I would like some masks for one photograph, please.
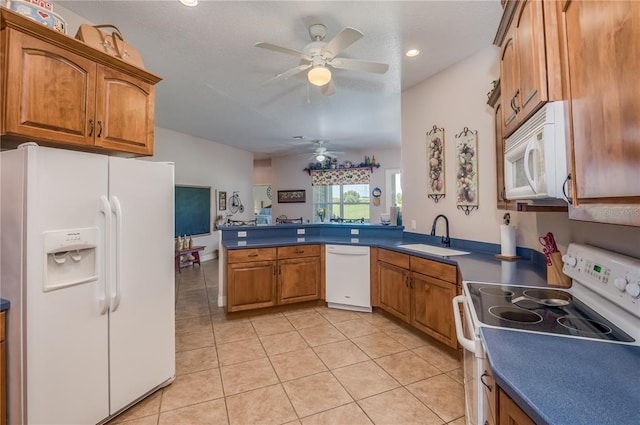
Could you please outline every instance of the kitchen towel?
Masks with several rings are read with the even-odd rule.
[[[504,225],[504,224],[500,226],[501,238],[501,255],[505,257],[512,257],[516,256],[516,228],[513,226]]]

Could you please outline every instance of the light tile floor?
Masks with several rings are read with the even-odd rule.
[[[227,321],[223,309],[217,307],[218,261],[210,261],[183,270],[176,278],[176,379],[170,386],[158,391],[112,420],[110,424],[138,425],[205,424],[333,424],[443,424],[464,425],[464,399],[460,361],[436,343],[376,313],[361,313],[318,307]]]

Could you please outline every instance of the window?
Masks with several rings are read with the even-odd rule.
[[[400,169],[386,169],[385,172],[386,187],[389,189],[386,192],[386,199],[387,211],[390,206],[395,206],[402,207],[402,198],[401,177],[401,173]]]
[[[358,220],[363,219],[364,222],[370,222],[369,208],[370,196],[369,184],[346,184],[341,185],[313,186],[314,212],[314,222],[320,222],[318,211],[321,209],[327,210],[325,222],[331,219],[335,221],[340,220]]]

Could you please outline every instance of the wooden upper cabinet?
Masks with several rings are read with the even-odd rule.
[[[563,4],[563,19],[566,54],[565,81],[568,86],[571,139],[571,192],[572,204],[569,209],[570,218],[574,219],[626,225],[640,226],[640,127],[640,86],[637,78],[640,67],[640,3],[633,1],[568,1]]]
[[[547,80],[545,46],[545,36],[543,16],[543,1],[528,0],[522,2],[520,7],[516,14],[515,30],[516,34],[516,49],[518,56],[517,66],[518,82],[517,106],[521,110],[517,113],[525,119],[541,106],[548,98],[547,93]]]
[[[6,61],[7,81],[12,83],[6,85],[6,107],[3,133],[22,135],[36,139],[45,139],[80,145],[93,145],[93,138],[90,134],[89,121],[92,117],[95,101],[96,64],[88,59],[20,32],[10,29],[6,31],[8,45]]]
[[[40,144],[106,153],[120,153],[138,155],[152,155],[154,134],[154,85],[162,79],[152,74],[90,47],[83,43],[3,8],[0,12],[1,25],[0,40],[4,54],[1,63],[3,79],[2,96],[3,109],[0,113],[0,133],[3,137],[3,146],[10,147],[26,141],[33,141]]]
[[[95,145],[108,149],[147,155],[153,154],[154,126],[154,86],[139,80],[124,73],[102,66],[98,66],[97,78],[95,122],[96,130]]]
[[[518,93],[518,84],[517,69],[518,71],[515,43],[515,29],[512,28],[507,35],[503,44],[501,54],[500,68],[501,86],[501,102],[502,124],[503,134],[515,128],[517,121],[516,121],[518,110],[516,104]]]
[[[505,138],[512,133],[547,101],[561,98],[561,87],[554,82],[550,89],[547,76],[559,72],[559,54],[556,19],[556,8],[549,2],[530,0],[518,1],[516,7],[508,9],[514,14],[501,46],[500,67],[501,72],[503,128]]]

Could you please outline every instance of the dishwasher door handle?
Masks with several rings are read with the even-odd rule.
[[[326,250],[327,254],[344,255],[360,256],[369,255],[369,248],[360,246],[343,246],[329,245]]]

